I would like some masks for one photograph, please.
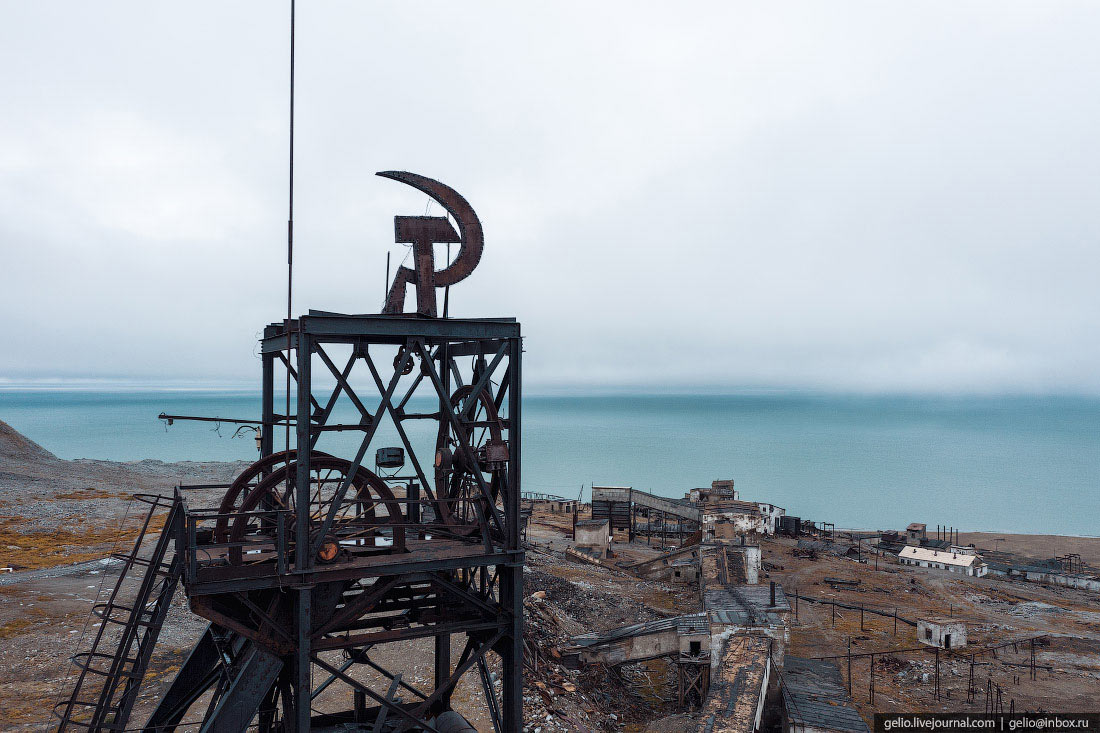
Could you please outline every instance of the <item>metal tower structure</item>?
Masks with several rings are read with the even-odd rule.
[[[173,564],[192,611],[210,623],[139,730],[262,731],[375,730],[472,731],[451,702],[457,686],[467,673],[478,680],[485,714],[498,732],[522,729],[522,581],[524,556],[520,535],[521,326],[513,319],[456,319],[436,316],[436,290],[466,278],[477,264],[482,250],[481,224],[465,199],[439,182],[409,173],[380,173],[428,193],[446,209],[459,228],[455,232],[447,217],[395,217],[397,241],[412,244],[416,267],[399,269],[382,314],[360,315],[316,311],[267,326],[262,338],[261,458],[232,482],[217,507],[196,507],[177,490],[165,530],[175,543]],[[132,699],[105,711],[81,702],[97,695],[78,691],[59,708],[60,730],[128,730]],[[393,662],[402,643],[432,645],[432,683],[419,684]],[[442,270],[434,270],[432,244],[459,242],[457,258]],[[97,647],[96,654],[125,670],[134,696],[149,660],[136,669]],[[278,376],[288,376],[295,396],[291,415],[278,412]],[[417,313],[402,313],[408,284],[417,287]],[[121,644],[115,657],[133,653]]]

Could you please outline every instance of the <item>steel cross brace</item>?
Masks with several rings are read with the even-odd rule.
[[[257,616],[261,624],[266,624],[275,632],[290,644],[293,644],[295,640],[291,634],[283,628],[281,624],[270,615],[271,611],[266,611],[249,599],[247,593],[234,593],[233,597]],[[273,606],[277,604],[277,597],[272,604]]]
[[[354,477],[361,466],[362,461],[378,427],[383,412],[391,400],[394,391],[402,375],[402,371],[405,365],[411,357],[411,353],[407,352],[396,366],[393,378],[385,391],[377,409],[373,415],[372,423],[368,428],[345,479],[331,501],[329,509],[315,538],[309,545],[311,557],[315,556],[319,550],[341,506]],[[308,508],[299,508],[298,511],[308,511]]]
[[[451,595],[479,608],[492,617],[497,617],[501,615],[501,609],[493,606],[487,602],[483,598],[471,593],[466,589],[454,583],[441,574],[437,574],[432,577],[432,582]]]
[[[477,658],[477,664],[483,690],[494,728],[495,733],[501,733],[503,729],[500,713],[498,700],[493,689],[491,678],[484,655]]]
[[[437,728],[419,717],[419,707],[416,713],[411,713],[402,706],[380,695],[342,671],[324,661],[318,654],[313,654],[312,659],[313,663],[319,666],[330,674],[339,678],[352,687],[361,691],[383,706],[398,714],[407,721],[426,730],[441,733]],[[404,729],[408,729],[409,725],[407,722]]]
[[[470,466],[477,466],[476,457],[469,443],[469,438],[456,415],[450,411],[446,411],[446,417],[457,436],[460,449]],[[479,489],[490,510],[492,519],[499,532],[503,535],[504,529],[503,522],[479,469],[470,473],[475,479]],[[428,375],[441,399],[449,404],[450,398],[443,386],[439,376],[433,365],[429,360],[425,365]],[[417,343],[423,359],[428,359],[429,355],[423,345]],[[481,379],[486,380],[489,372]],[[475,389],[474,395],[479,394]]]
[[[375,419],[359,399],[346,380],[358,355],[353,354],[343,374],[338,373],[336,368],[319,344],[316,349],[324,362],[338,382],[337,387],[327,409],[331,408],[337,397],[341,388],[345,391],[358,409],[365,424],[371,424]],[[435,495],[428,483],[417,457],[397,416],[390,400],[386,402],[386,407],[405,446],[407,452],[422,483],[429,500],[435,503]],[[365,349],[362,356],[367,363],[379,391],[384,392],[385,388],[375,366]],[[402,402],[403,405],[412,395],[423,374],[421,373]],[[315,444],[320,436],[311,439],[311,449]],[[319,425],[323,425],[327,418],[326,414]]]
[[[415,709],[415,714],[424,714],[432,704],[436,702],[453,689],[459,680],[471,666],[495,645],[504,635],[504,630],[499,630],[486,642],[480,645],[476,652],[472,653],[474,646],[474,641],[473,637],[468,637],[467,643],[459,662],[454,671],[443,685],[438,685],[435,691]],[[398,728],[398,733],[408,728]]]
[[[342,611],[335,615],[326,623],[313,633],[314,638],[320,637],[339,627],[343,624],[354,621],[372,608],[385,597],[385,595],[402,583],[408,581],[408,576],[396,576],[384,581],[380,580],[357,598],[346,603]]]
[[[472,387],[471,398],[463,408],[459,416],[465,420],[469,419],[470,413],[476,403],[476,396],[484,391],[492,375],[501,362],[507,351],[507,343],[503,343],[498,349],[493,360],[483,373],[477,383]]]
[[[290,363],[288,358],[281,351],[276,353],[286,367],[294,381],[298,384],[298,375],[297,371]],[[314,408],[319,411],[323,409],[311,393],[310,400]],[[289,420],[289,416],[285,417]]]
[[[449,516],[449,507],[446,507],[439,502],[436,494],[431,487],[399,417],[397,412],[401,407],[394,408],[392,402],[388,402],[387,407],[396,430],[405,448],[407,454],[421,483],[429,502],[435,504],[437,517],[442,518]],[[379,372],[369,354],[364,357],[379,392],[383,390],[383,383]],[[413,392],[411,388],[405,399],[410,398]],[[414,389],[423,375],[423,372],[414,385]]]
[[[341,374],[337,373],[334,366],[318,345],[317,350],[328,367],[337,378],[337,385],[334,389],[319,418],[317,428],[326,425],[339,396],[353,367],[356,359],[354,352]],[[310,451],[314,449],[322,433],[319,431],[310,438]],[[365,408],[360,410],[366,418]]]
[[[316,344],[315,350],[329,369],[337,381],[336,393],[338,394],[341,389],[345,392],[364,418],[369,418],[370,414],[365,405],[361,402],[354,390],[347,381],[347,377],[358,355],[354,351],[349,360],[349,364],[345,373],[338,372],[334,364],[323,349],[320,344]]]
[[[367,656],[367,652],[374,646],[370,645],[361,650],[349,650],[351,656],[348,660],[346,664],[341,667],[343,672],[352,664],[364,664],[370,667],[388,679],[392,681],[398,677],[398,676],[376,663]],[[399,683],[400,687],[414,694],[422,700],[427,698],[426,694],[418,689],[401,680]]]

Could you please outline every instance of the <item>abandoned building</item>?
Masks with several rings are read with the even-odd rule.
[[[576,549],[591,556],[603,559],[607,557],[611,542],[610,522],[606,519],[578,520],[574,527]]]
[[[581,503],[576,499],[567,499],[556,495],[537,492],[523,492],[521,500],[523,508],[529,510],[537,510],[550,513],[574,513],[578,511]]]
[[[674,549],[659,556],[621,567],[641,579],[678,583],[697,583],[701,577],[700,556],[703,547],[698,544],[690,544],[684,547]]]
[[[684,541],[699,531],[703,512],[688,501],[667,498],[626,486],[592,486],[591,515],[593,519],[608,519],[612,533],[618,530],[625,530],[631,542],[636,536],[645,535],[650,542],[656,538],[662,545],[674,541],[677,546],[683,545]]]
[[[730,499],[734,500],[738,499],[738,493],[734,488],[734,482],[731,478],[730,480],[714,480],[710,488],[696,488],[692,489],[685,495],[685,499],[694,504],[706,504],[718,501]]]
[[[978,555],[970,552],[962,552],[950,549],[942,550],[908,545],[899,552],[899,560],[901,564],[945,571],[978,577],[986,575],[987,568]]]
[[[693,544],[638,563],[619,567],[643,579],[667,579],[681,573],[681,582],[698,583],[699,612],[575,636],[567,656],[579,663],[621,664],[663,657],[672,660],[677,669],[679,703],[706,704],[703,719],[707,731],[741,731],[751,733],[759,726],[773,665],[781,667],[790,639],[790,603],[777,583],[758,584],[763,569],[760,546],[746,542],[742,535],[739,542]],[[589,523],[605,528],[611,524],[607,519]]]
[[[785,515],[785,509],[770,503],[764,502],[758,502],[758,508],[765,521],[765,533],[772,537],[777,534],[781,520]]]
[[[983,556],[988,574],[1047,585],[1056,585],[1074,589],[1100,592],[1100,572],[1082,562],[1079,554],[1074,554],[1044,559],[1013,556],[1002,552],[987,551]]]
[[[759,577],[762,570],[762,557],[760,545],[753,543],[748,543],[742,535],[740,543],[715,542],[703,545],[699,557],[702,578],[722,585],[733,584],[755,584],[759,582]]]
[[[927,537],[926,524],[913,522],[906,527],[906,544],[913,546],[920,546],[926,541]]]
[[[711,648],[718,648],[717,640],[748,634],[765,637],[773,640],[772,655],[776,663],[781,665],[790,639],[790,619],[791,607],[781,588],[772,582],[769,586],[759,585],[712,585],[703,591],[703,606],[706,612],[712,639]],[[716,656],[712,661],[715,666],[720,662]]]
[[[757,503],[738,500],[727,499],[708,504],[703,513],[703,531],[707,537],[729,539],[745,534],[765,535],[774,533],[774,529],[769,533],[769,520],[761,512]]]
[[[967,643],[966,625],[962,620],[951,618],[933,617],[918,620],[917,629],[917,639],[923,644],[948,650],[964,647]]]

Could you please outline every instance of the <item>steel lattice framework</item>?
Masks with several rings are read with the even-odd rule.
[[[413,245],[416,268],[399,268],[381,315],[353,315],[316,311],[267,326],[261,339],[262,415],[258,422],[260,458],[228,485],[218,507],[193,507],[180,489],[170,503],[166,527],[150,556],[140,557],[144,528],[107,604],[99,612],[118,634],[96,636],[92,651],[77,658],[81,672],[68,700],[57,707],[59,730],[125,731],[176,584],[182,583],[192,611],[210,622],[141,730],[260,731],[361,730],[472,730],[450,701],[461,678],[477,673],[487,715],[498,732],[522,728],[522,569],[520,488],[521,422],[521,335],[515,319],[453,319],[436,317],[436,290],[466,279],[482,256],[482,225],[465,199],[443,184],[413,173],[381,172],[430,195],[456,220],[457,232],[446,217],[395,217],[396,240]],[[418,686],[377,652],[388,645],[434,639],[433,684]],[[434,270],[433,244],[459,242],[459,255],[442,270]],[[134,568],[145,568],[135,597],[121,604],[123,582]],[[288,394],[283,415],[276,411],[276,376],[284,376]],[[402,313],[408,284],[416,286],[417,313]],[[163,502],[156,498],[144,527]],[[212,419],[161,415],[166,419]]]
[[[522,547],[520,543],[520,328],[512,319],[467,320],[312,312],[292,322],[269,325],[262,340],[263,396],[261,460],[234,482],[218,509],[185,508],[176,527],[185,588],[193,611],[213,622],[148,723],[150,727],[177,725],[196,699],[214,690],[206,720],[212,730],[242,730],[255,720],[261,730],[323,728],[358,723],[435,731],[461,676],[476,667],[489,715],[498,731],[516,731],[522,726]],[[434,685],[420,690],[370,658],[375,646],[434,636]],[[412,473],[385,478],[363,466],[386,419],[402,443]],[[348,459],[318,450],[326,432],[360,432],[356,453]],[[281,365],[296,384],[296,415],[276,413],[275,375]],[[429,421],[435,428],[434,453],[426,456],[405,427],[412,421]],[[355,704],[347,710],[315,712],[320,696],[349,687]],[[353,424],[333,423],[334,408],[340,400],[349,400],[360,418]],[[366,668],[386,679],[386,688],[376,689],[355,672]],[[275,449],[287,427],[295,437],[291,451]],[[488,660],[490,652],[500,658],[500,693]],[[451,659],[452,635],[466,637],[459,658]],[[369,373],[370,395],[352,384],[362,371]],[[318,395],[316,373],[335,385]],[[432,410],[411,411],[430,398]],[[347,355],[341,368],[335,355],[340,349]]]

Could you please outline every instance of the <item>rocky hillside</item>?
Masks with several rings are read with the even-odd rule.
[[[0,459],[15,461],[21,460],[28,461],[58,461],[57,457],[33,441],[18,432],[0,419]]]
[[[106,521],[119,515],[121,505],[127,503],[134,492],[169,494],[179,483],[216,483],[229,481],[248,464],[241,462],[187,462],[169,463],[153,460],[121,462],[82,459],[74,461],[63,460],[0,420],[0,523],[28,532],[49,530],[71,520],[86,522]],[[216,504],[216,496],[203,496],[195,498]]]

